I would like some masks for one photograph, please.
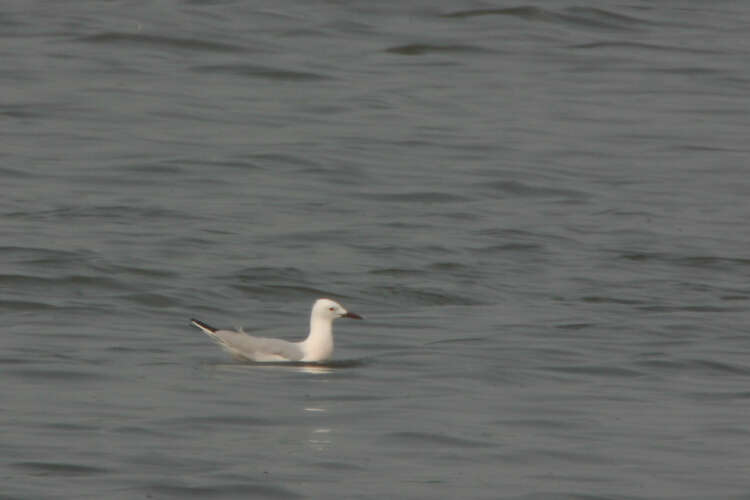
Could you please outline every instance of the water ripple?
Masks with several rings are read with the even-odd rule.
[[[544,186],[532,185],[517,181],[496,181],[494,182],[484,183],[478,186],[507,194],[521,197],[540,198],[564,198],[580,200],[584,200],[590,197],[586,192],[576,190],[557,188],[552,188]]]
[[[622,49],[630,54],[634,49],[639,50],[662,52],[679,53],[693,54],[694,53],[715,54],[717,51],[678,46],[673,46],[656,44],[639,42],[623,41],[600,41],[574,45],[570,47],[574,49],[590,49],[594,50],[603,49]]]
[[[101,474],[109,472],[108,469],[100,467],[59,462],[17,462],[9,464],[11,467],[22,470],[34,476],[59,476],[63,477],[82,476],[88,476]]]
[[[444,45],[416,43],[402,45],[386,48],[385,52],[408,56],[429,54],[432,53],[482,53],[490,51],[481,47],[471,45],[449,44]]]
[[[206,65],[193,67],[192,70],[198,73],[207,74],[225,74],[237,76],[278,81],[319,81],[332,79],[331,77],[323,74],[304,71],[292,70],[260,65],[248,64],[222,64],[220,65]]]
[[[518,7],[487,9],[473,9],[457,11],[445,14],[441,17],[452,18],[467,18],[491,16],[506,16],[515,17],[533,22],[541,22],[609,30],[630,30],[652,23],[648,21],[598,8],[574,7],[565,9],[562,13],[543,8],[523,6]]]
[[[17,274],[11,275],[0,275],[0,286],[6,286],[13,287],[17,289],[25,287],[41,287],[47,289],[57,286],[67,286],[84,287],[88,289],[96,288],[103,289],[122,289],[123,284],[116,280],[105,276],[94,276],[74,275],[57,278],[47,278]]]
[[[129,301],[133,303],[158,309],[176,306],[181,303],[179,299],[162,294],[144,292],[146,293],[135,293],[122,296],[122,299]]]
[[[100,372],[102,371],[88,372],[74,370],[31,368],[25,369],[15,369],[6,371],[6,375],[11,375],[26,379],[34,380],[67,381],[78,383],[83,382],[103,382],[112,378],[107,375]]]
[[[122,220],[132,223],[133,218],[139,217],[145,220],[153,218],[170,218],[182,220],[187,220],[191,218],[189,213],[164,208],[157,206],[107,205],[103,206],[80,206],[76,205],[46,210],[32,211],[20,211],[6,214],[10,217],[23,218],[27,220],[44,221],[59,219],[64,221],[85,220]]]
[[[397,300],[401,305],[422,306],[455,305],[480,305],[484,303],[472,296],[453,294],[441,291],[433,291],[422,289],[411,288],[402,286],[381,286],[372,288],[368,291],[372,297],[387,297],[390,301]]]
[[[641,372],[631,369],[613,366],[597,365],[589,365],[585,366],[561,366],[545,367],[546,370],[562,373],[571,374],[590,375],[610,377],[623,377],[628,378],[639,377],[643,375]]]
[[[386,441],[393,441],[401,444],[408,442],[414,445],[421,445],[435,447],[446,447],[467,448],[474,449],[494,446],[494,443],[474,440],[452,436],[445,434],[403,431],[404,432],[396,432],[385,434]]]
[[[322,289],[312,287],[293,285],[273,285],[260,283],[256,285],[232,284],[231,287],[242,292],[248,296],[262,298],[263,300],[284,299],[288,300],[293,298],[306,299],[313,297],[335,296],[336,295]]]
[[[647,369],[653,373],[663,375],[686,372],[691,372],[695,375],[712,376],[725,376],[730,375],[743,377],[750,376],[750,366],[746,366],[734,363],[722,362],[710,359],[648,359],[635,362],[635,365]],[[730,397],[735,397],[727,393],[723,393]],[[731,394],[743,394],[739,392]]]
[[[486,16],[512,16],[529,19],[541,18],[548,14],[546,10],[536,7],[511,7],[509,8],[481,9],[471,9],[451,12],[442,15],[442,17],[451,18],[466,18]]]
[[[16,246],[1,246],[0,253],[5,259],[16,259],[17,261],[26,262],[34,264],[57,264],[72,260],[80,259],[82,253],[80,250],[72,251],[38,247]]]
[[[392,193],[367,193],[360,195],[366,198],[378,201],[398,203],[418,203],[422,204],[445,203],[456,203],[469,201],[466,197],[458,195],[440,192],[433,192],[428,192]]]
[[[173,37],[159,35],[136,33],[106,32],[77,38],[76,41],[93,44],[102,45],[141,45],[149,47],[158,48],[177,49],[189,51],[205,51],[227,53],[245,52],[247,49],[238,45],[197,39]]]
[[[0,310],[11,312],[12,311],[36,311],[53,310],[57,308],[57,306],[51,304],[33,301],[15,300],[0,300]]]
[[[221,498],[225,497],[236,498],[257,498],[280,499],[295,499],[304,497],[284,487],[265,484],[224,484],[213,486],[188,486],[173,484],[166,484],[161,483],[154,484],[146,488],[149,492],[159,495],[165,495],[170,498],[176,498],[180,499],[191,498]]]
[[[750,266],[750,258],[742,257],[730,257],[711,255],[696,255],[688,256],[665,253],[634,252],[621,254],[621,258],[636,262],[660,262],[692,268],[700,268],[715,269]]]

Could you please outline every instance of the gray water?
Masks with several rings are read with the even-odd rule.
[[[750,201],[748,161],[750,130],[750,4],[738,1],[624,2],[264,2],[163,0],[98,2],[10,1],[0,12],[0,318],[0,497],[7,499],[253,498],[452,499],[750,499]],[[337,322],[334,360],[322,366],[248,364],[232,361],[188,322],[192,316],[217,326],[290,339],[304,338],[311,303],[320,296],[334,297],[367,320]]]

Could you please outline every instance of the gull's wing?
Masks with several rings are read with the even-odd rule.
[[[254,361],[299,361],[305,356],[298,343],[289,342],[279,339],[264,338],[251,336],[243,332],[224,330],[219,330],[197,320],[191,320],[192,324],[199,328],[216,342],[227,352],[235,358]]]

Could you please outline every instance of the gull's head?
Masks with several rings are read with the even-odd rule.
[[[320,298],[313,304],[312,315],[315,318],[325,318],[331,321],[335,319],[343,317],[362,320],[362,317],[352,312],[347,311],[342,305],[335,301],[325,298]]]

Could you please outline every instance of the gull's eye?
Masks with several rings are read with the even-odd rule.
[[[330,311],[334,311],[336,309],[334,307],[330,307],[329,309]]]

